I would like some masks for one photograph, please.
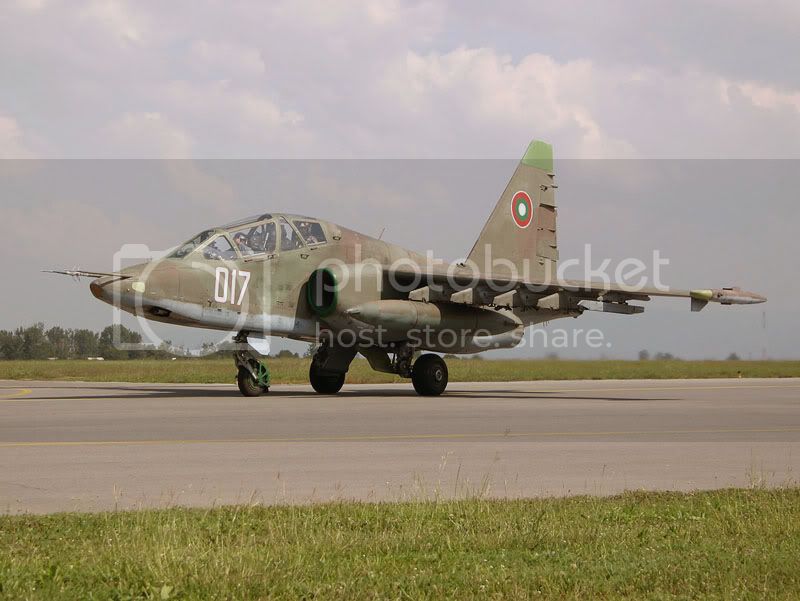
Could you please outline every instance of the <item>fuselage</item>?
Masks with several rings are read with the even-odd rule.
[[[162,258],[122,270],[125,279],[112,276],[93,281],[90,288],[95,296],[122,309],[151,320],[194,327],[286,337],[305,341],[317,340],[321,328],[353,328],[360,333],[387,325],[387,336],[392,340],[402,340],[416,326],[458,329],[463,339],[455,347],[448,345],[448,352],[477,352],[470,336],[498,337],[490,340],[490,348],[512,346],[518,342],[524,325],[558,316],[543,314],[523,316],[512,310],[415,304],[408,300],[408,290],[386,276],[389,265],[403,264],[424,270],[431,257],[323,220],[284,214],[268,214],[238,223],[206,230]],[[307,284],[313,272],[322,268],[337,273],[337,312],[323,315],[309,303]],[[417,346],[436,350],[437,344],[428,342]]]

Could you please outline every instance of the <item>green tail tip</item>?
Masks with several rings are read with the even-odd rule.
[[[553,172],[553,152],[552,145],[540,140],[533,140],[529,145],[522,160],[523,164],[530,166],[549,172]]]

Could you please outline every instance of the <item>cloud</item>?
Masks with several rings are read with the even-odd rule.
[[[518,150],[533,136],[552,141],[560,158],[767,158],[800,157],[800,93],[750,81],[730,81],[718,75],[691,68],[666,71],[655,68],[628,68],[599,64],[590,60],[558,61],[549,55],[531,54],[515,60],[490,48],[459,48],[450,52],[422,54],[411,52],[388,69],[380,83],[383,105],[393,109],[393,133],[384,133],[384,138],[393,136],[403,145],[403,131],[414,131],[418,137],[410,148],[451,156],[460,139],[464,142],[455,156],[482,157],[501,156],[511,139]],[[427,123],[427,128],[415,128],[415,123]]]
[[[383,37],[389,47],[393,46],[393,40],[403,39],[406,43],[427,40],[440,31],[446,11],[442,3],[427,1],[402,2],[398,0],[345,0],[337,2],[322,0],[280,0],[264,6],[264,16],[271,17],[268,27],[276,31],[287,28],[291,31],[316,35],[328,33],[346,34],[345,46],[358,47],[363,40]],[[319,40],[323,43],[339,39],[332,38]]]
[[[211,75],[226,78],[235,76],[250,77],[258,77],[265,74],[266,68],[261,52],[256,48],[246,46],[235,43],[215,41],[197,40],[191,44],[189,52],[193,66]]]
[[[119,0],[92,0],[79,13],[81,18],[95,23],[105,32],[119,43],[126,44],[139,44],[143,42],[146,34],[144,20],[141,15],[135,13],[127,3]]]
[[[252,155],[252,149],[256,148],[258,156],[275,156],[279,157],[310,145],[312,136],[304,127],[304,116],[297,111],[284,109],[260,89],[246,88],[225,80],[196,82],[184,80],[166,82],[151,95],[152,102],[168,106],[184,120],[197,124],[207,123],[210,127],[198,133],[198,139],[204,146],[200,151],[201,155],[226,158]],[[219,136],[224,155],[215,151],[213,136]]]
[[[266,96],[247,89],[238,88],[225,80],[218,81],[195,83],[184,80],[170,82],[160,89],[161,97],[175,107],[182,106],[184,112],[190,114],[203,114],[222,119],[226,114],[229,128],[239,128],[246,132],[252,132],[254,128],[271,130],[277,127],[299,125],[303,120],[303,116],[295,111],[281,109],[278,104]]]
[[[785,108],[791,108],[800,114],[800,91],[796,90],[787,92],[768,85],[763,85],[756,82],[732,82],[722,81],[723,93],[723,100],[726,104],[730,104],[730,88],[734,87],[752,102],[753,106],[769,110],[779,110]]]
[[[190,3],[184,0],[157,6],[121,0],[93,0],[78,7],[53,1],[43,10],[35,10],[38,0],[26,8],[15,3],[0,35],[0,72],[11,95],[0,98],[9,118],[25,124],[28,139],[47,138],[55,156],[131,156],[158,156],[235,157],[517,157],[533,135],[553,141],[559,156],[580,157],[749,156],[800,157],[800,113],[797,109],[800,72],[791,65],[776,71],[774,57],[797,55],[797,36],[786,34],[798,17],[792,2],[783,2],[768,14],[739,2],[729,4],[707,0],[692,5],[693,20],[676,19],[688,6],[681,0],[670,6],[611,4],[600,9],[582,3],[556,7],[508,3],[487,15],[483,6],[466,2],[457,7],[435,2],[284,0],[272,3]]]
[[[0,160],[5,159],[26,159],[35,158],[38,154],[33,150],[31,141],[15,119],[0,112]]]
[[[593,63],[584,60],[560,63],[546,55],[532,54],[515,63],[509,56],[500,55],[491,49],[462,47],[451,52],[422,55],[411,52],[385,75],[383,82],[387,95],[396,99],[400,107],[420,120],[430,122],[440,121],[455,129],[454,120],[459,122],[456,131],[467,132],[477,139],[488,130],[490,139],[497,135],[528,138],[532,135],[565,141],[562,147],[573,156],[582,157],[603,155],[630,156],[636,154],[630,144],[603,131],[587,100],[591,98],[597,73]],[[491,156],[494,149],[478,146],[466,152],[473,156]]]
[[[23,10],[33,12],[37,12],[43,9],[48,4],[47,0],[16,0],[15,4]]]
[[[109,123],[105,129],[114,147],[118,149],[118,155],[136,158],[190,158],[193,142],[191,136],[172,123],[168,119],[158,112],[144,112],[142,113],[127,113]]]
[[[78,266],[91,269],[108,268],[111,254],[116,251],[123,242],[130,242],[131,235],[147,233],[152,236],[154,232],[163,229],[156,224],[149,223],[140,216],[126,211],[107,212],[103,207],[84,200],[73,198],[68,194],[56,194],[49,200],[30,206],[4,208],[0,251],[8,260],[34,262],[44,268],[49,265],[55,267],[73,267]]]
[[[121,150],[121,156],[132,158],[156,158],[165,159],[158,163],[166,174],[174,190],[187,199],[194,209],[213,216],[226,218],[238,208],[230,185],[203,170],[202,166],[192,159],[194,141],[190,136],[159,113],[129,113],[107,125],[107,132],[114,141],[114,146]]]

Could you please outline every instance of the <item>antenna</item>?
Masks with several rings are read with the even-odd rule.
[[[377,239],[380,240],[381,240],[384,233],[385,233],[386,227],[383,227]]]

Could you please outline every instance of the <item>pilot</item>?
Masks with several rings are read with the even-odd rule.
[[[249,235],[249,245],[253,253],[257,253],[265,251],[264,250],[265,235],[264,233],[263,228],[260,227]]]
[[[240,252],[244,255],[249,255],[253,254],[253,250],[249,246],[247,237],[242,231],[234,235],[234,241],[236,245]]]
[[[311,224],[307,222],[303,221],[298,223],[298,229],[301,235],[307,244],[312,244],[319,243],[318,238],[314,235],[312,231]]]

